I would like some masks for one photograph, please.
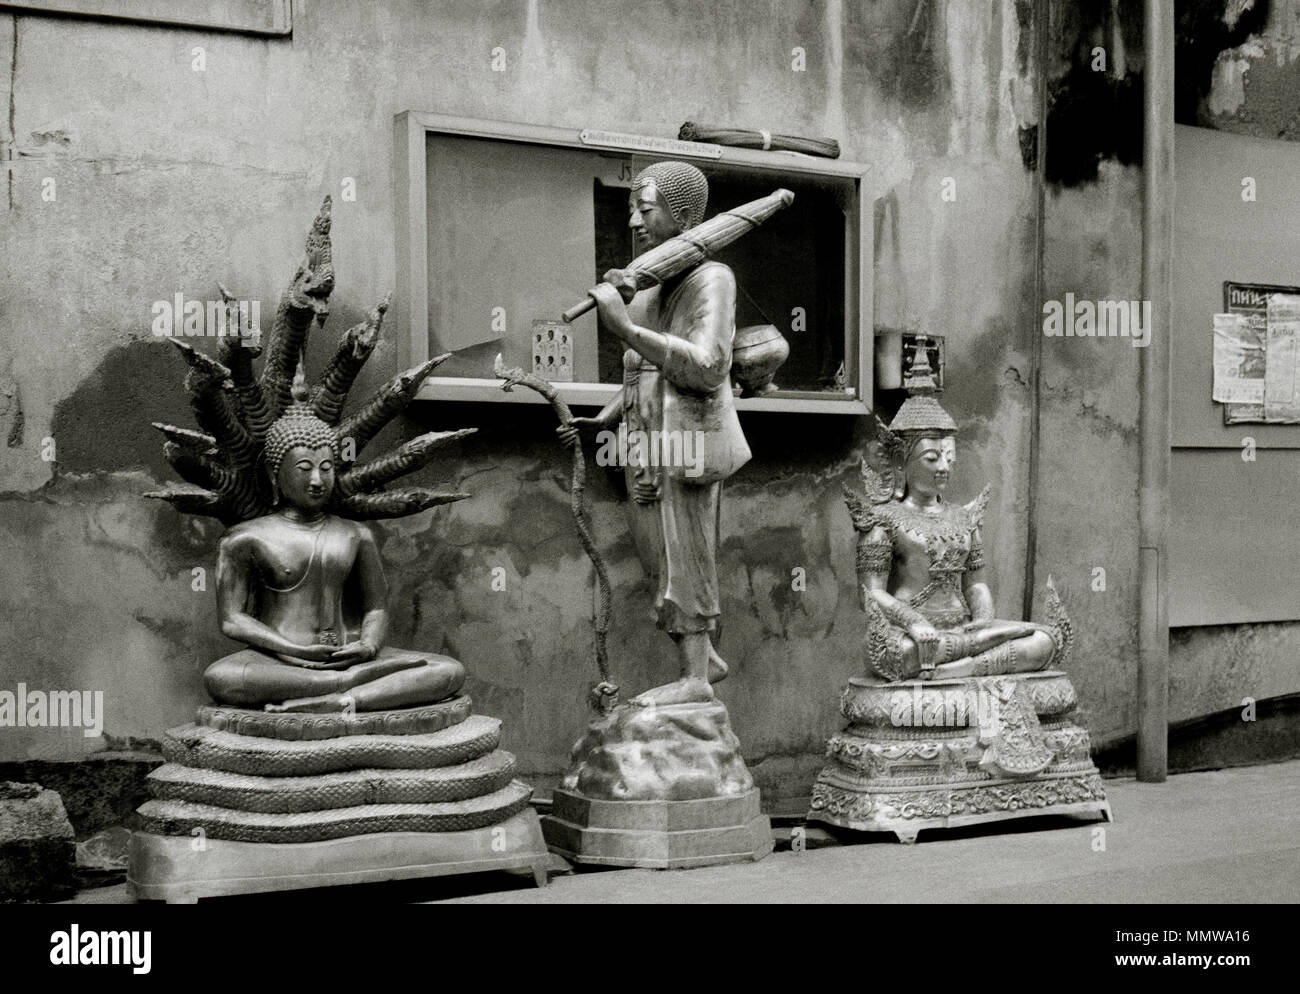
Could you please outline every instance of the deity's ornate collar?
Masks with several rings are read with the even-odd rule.
[[[936,539],[948,542],[962,541],[977,526],[972,517],[971,510],[963,505],[943,504],[935,511],[925,511],[914,508],[900,500],[879,505],[875,510],[882,523],[893,530],[900,528],[923,539]]]

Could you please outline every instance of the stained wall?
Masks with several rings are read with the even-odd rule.
[[[1033,176],[1022,158],[1022,131],[1036,124],[1026,3],[772,3],[650,4],[624,14],[605,2],[357,3],[299,0],[289,40],[0,12],[0,102],[8,106],[9,187],[0,193],[0,484],[0,686],[104,690],[105,735],[89,739],[76,730],[0,729],[0,759],[70,758],[156,739],[203,701],[202,668],[233,646],[217,632],[211,576],[219,527],[140,496],[171,476],[149,421],[188,422],[179,357],[149,332],[153,301],[214,296],[216,280],[270,308],[295,265],[305,229],[325,193],[335,195],[332,338],[394,286],[392,115],[407,110],[671,136],[688,118],[839,138],[846,158],[868,164],[880,212],[875,270],[878,325],[922,327],[947,337],[949,386],[943,401],[964,426],[953,496],[968,498],[993,482],[986,537],[1000,613],[1019,617],[1024,594],[1028,510],[1040,506],[1034,589],[1052,572],[1078,624],[1074,672],[1099,741],[1133,730],[1137,359],[1128,345],[1044,354],[1040,484],[1031,498],[1029,456],[1033,337],[1038,336]],[[478,709],[500,717],[523,776],[553,785],[581,728],[591,664],[592,576],[569,521],[566,465],[546,409],[426,404],[385,436],[391,441],[452,423],[481,427],[418,481],[471,490],[473,499],[382,526],[383,553],[392,575],[395,642],[451,653],[467,663]],[[720,690],[770,808],[798,810],[816,771],[844,680],[862,669],[851,528],[838,490],[854,473],[871,433],[857,418],[752,413],[743,420],[756,458],[728,484],[723,515],[724,652],[734,672]],[[1128,296],[1137,275],[1137,170],[1115,166],[1096,185],[1051,199],[1045,254],[1049,292]],[[614,663],[622,686],[633,691],[671,676],[671,646],[648,621],[648,592],[614,493],[598,473],[591,486],[593,524],[615,581]],[[360,387],[375,387],[403,364],[396,345],[377,352]],[[1090,590],[1093,565],[1108,568],[1106,593]],[[308,359],[323,363],[330,343],[317,340]],[[356,201],[339,197],[345,177],[356,181]],[[56,180],[57,200],[42,200],[45,177]],[[505,568],[506,590],[491,589],[496,566]],[[795,568],[806,571],[806,590],[791,587]],[[498,46],[508,68],[491,69]]]

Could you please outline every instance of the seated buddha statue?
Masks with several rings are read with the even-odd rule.
[[[956,424],[934,397],[935,387],[922,342],[907,385],[909,395],[888,428],[877,424],[891,467],[882,475],[863,462],[866,499],[844,488],[857,533],[857,571],[861,604],[868,616],[866,647],[869,667],[885,680],[958,678],[1029,672],[1043,669],[1064,653],[1070,634],[1062,611],[1057,627],[994,618],[993,597],[985,580],[982,521],[990,490],[966,505],[947,502],[945,491],[956,461]],[[1049,589],[1049,602],[1054,603],[1054,589]]]
[[[277,496],[277,511],[233,526],[220,540],[217,573],[219,617],[223,634],[248,646],[211,664],[204,674],[206,688],[216,702],[244,707],[263,706],[269,711],[340,711],[349,706],[359,711],[401,708],[444,700],[458,692],[466,677],[462,664],[447,656],[401,650],[385,645],[388,626],[387,587],[379,552],[371,532],[363,524],[325,512],[334,493],[337,446],[332,429],[298,402],[267,433],[264,459]],[[358,598],[350,618],[344,593],[354,583]]]
[[[215,359],[174,338],[190,368],[184,384],[201,431],[154,423],[167,439],[163,455],[188,484],[146,495],[169,501],[181,511],[216,517],[230,527],[220,541],[217,574],[219,620],[224,634],[246,646],[208,666],[203,678],[216,703],[278,711],[334,712],[387,710],[436,703],[456,695],[466,678],[463,665],[447,656],[407,651],[388,646],[387,584],[376,541],[363,521],[410,515],[469,495],[386,485],[424,465],[442,445],[468,435],[473,429],[422,434],[367,462],[356,463],[358,452],[408,405],[432,370],[451,355],[438,356],[395,376],[347,418],[343,413],[350,389],[377,344],[387,300],[344,334],[315,386],[308,387],[303,361],[311,328],[324,322],[334,281],[330,239],[331,201],[327,196],[307,238],[304,257],[281,301],[265,347],[225,289],[230,327]],[[266,353],[260,375],[251,363]]]

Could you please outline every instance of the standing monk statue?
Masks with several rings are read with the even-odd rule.
[[[606,328],[625,344],[623,389],[595,418],[577,418],[557,430],[565,444],[576,444],[579,429],[611,429],[624,420],[629,439],[648,440],[648,444],[630,444],[625,473],[633,506],[632,534],[644,562],[657,564],[656,622],[679,646],[681,678],[637,696],[633,704],[654,705],[713,701],[712,683],[724,678],[728,668],[715,649],[721,611],[717,571],[722,482],[748,461],[751,455],[736,414],[730,378],[735,319],[736,282],[729,266],[708,259],[635,296],[630,306],[624,301],[634,290],[623,270],[610,270],[590,293]],[[702,222],[708,198],[707,180],[698,168],[683,162],[666,161],[647,166],[633,181],[629,200],[630,226],[639,255]]]

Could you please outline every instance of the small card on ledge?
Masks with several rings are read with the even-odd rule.
[[[532,339],[533,373],[551,382],[573,382],[573,347],[569,324],[538,319],[532,322]]]

